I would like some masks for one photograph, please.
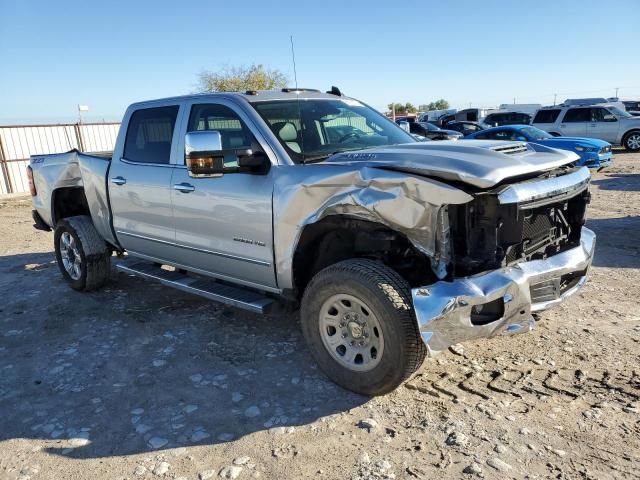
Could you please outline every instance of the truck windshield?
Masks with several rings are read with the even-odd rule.
[[[347,151],[364,149],[374,147],[417,142],[414,138],[398,126],[379,113],[355,100],[346,99],[309,99],[256,102],[252,105],[261,116],[290,155],[294,162],[299,163],[321,160],[333,154]]]
[[[633,117],[632,115],[627,112],[622,110],[617,107],[613,106],[608,106],[607,108],[610,112],[615,114],[618,118],[628,118]]]

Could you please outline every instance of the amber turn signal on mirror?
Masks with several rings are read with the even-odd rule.
[[[187,168],[191,176],[203,176],[218,175],[223,173],[224,163],[224,157],[220,156],[204,156],[191,154],[187,156],[186,161]]]

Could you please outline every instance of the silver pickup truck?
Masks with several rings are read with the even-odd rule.
[[[590,176],[587,168],[575,168],[576,155],[535,144],[483,141],[421,143],[379,113],[335,88],[326,93],[307,89],[184,96],[133,104],[126,112],[112,156],[94,156],[76,152],[32,157],[29,171],[36,229],[54,230],[55,253],[63,278],[76,290],[90,291],[108,282],[112,255],[116,252],[118,269],[165,285],[264,314],[281,305],[300,306],[302,331],[312,353],[322,370],[339,385],[362,394],[375,395],[391,391],[418,369],[425,358],[460,342],[531,330],[534,313],[558,304],[582,287],[594,253],[595,235],[584,226]]]

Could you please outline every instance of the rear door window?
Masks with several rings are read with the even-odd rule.
[[[136,111],[130,116],[124,150],[124,159],[132,162],[169,165],[172,139],[179,107],[174,105],[165,107],[145,108]]]
[[[568,110],[565,115],[563,121],[565,123],[572,123],[587,122],[591,121],[591,115],[590,113],[591,109],[587,108],[574,108]]]

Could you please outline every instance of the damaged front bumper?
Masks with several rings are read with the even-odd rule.
[[[466,341],[494,336],[503,333],[525,333],[533,328],[532,312],[542,311],[560,303],[578,291],[586,281],[586,273],[593,259],[596,239],[594,232],[583,226],[579,246],[543,260],[534,260],[469,277],[457,279],[451,282],[439,281],[429,286],[412,289],[412,296],[420,334],[431,355],[442,351],[455,344]]]

